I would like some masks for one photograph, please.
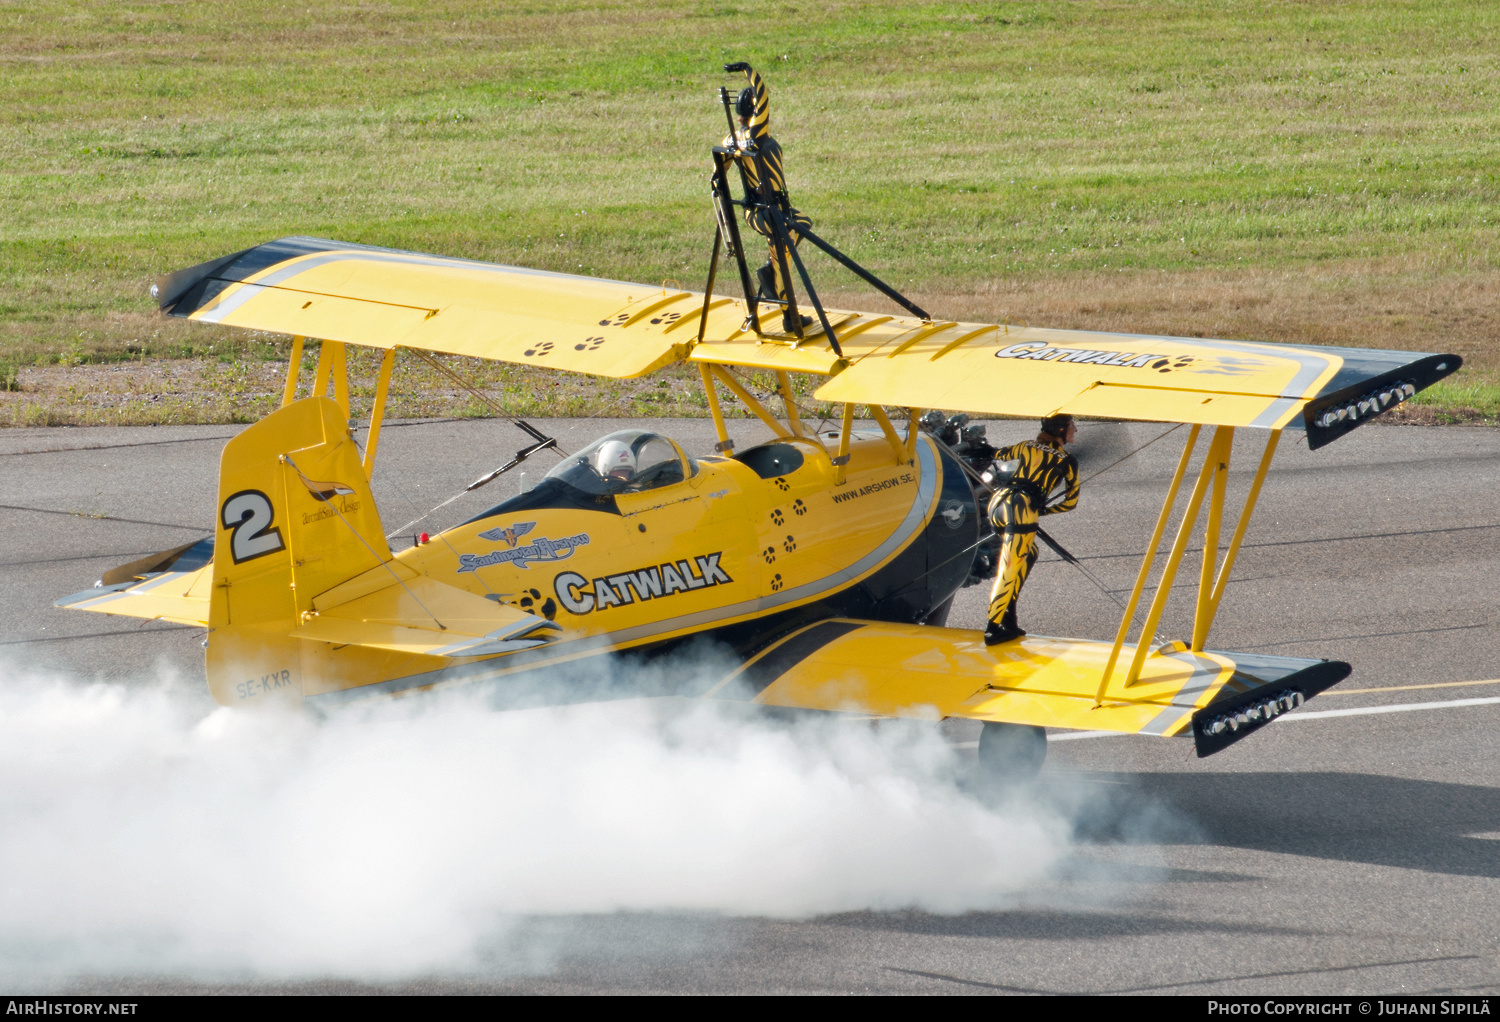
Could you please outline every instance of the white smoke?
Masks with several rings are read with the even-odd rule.
[[[394,978],[471,968],[482,947],[524,917],[623,911],[676,911],[792,917],[867,909],[917,909],[946,913],[1002,907],[1043,881],[1068,852],[1072,825],[1058,810],[989,806],[965,791],[959,757],[929,723],[875,727],[826,720],[770,721],[703,700],[633,700],[499,712],[474,690],[371,703],[320,720],[305,712],[213,710],[171,688],[78,683],[0,668],[0,975],[16,977],[86,973]]]

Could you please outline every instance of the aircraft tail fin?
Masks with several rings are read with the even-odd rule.
[[[314,598],[344,581],[389,561],[391,556],[358,449],[350,433],[343,409],[332,399],[317,397],[293,402],[243,431],[226,445],[221,459],[207,662],[210,690],[221,703],[232,704],[257,694],[301,692],[300,643],[289,636],[311,609]]]

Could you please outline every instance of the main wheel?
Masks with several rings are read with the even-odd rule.
[[[1042,766],[1047,750],[1046,732],[1043,727],[1010,723],[984,722],[978,746],[979,773],[983,781],[989,784],[1011,786],[1027,782],[1034,778]]]

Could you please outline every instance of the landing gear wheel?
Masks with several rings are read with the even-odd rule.
[[[1028,782],[1034,778],[1042,766],[1047,750],[1046,732],[1043,727],[1010,723],[984,722],[977,751],[980,778],[986,785],[994,787],[1011,787]]]

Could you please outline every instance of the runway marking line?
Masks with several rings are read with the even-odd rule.
[[[1472,698],[1317,711],[1296,711],[1283,715],[1280,719],[1289,721],[1404,712],[1445,708],[1500,704],[1500,697],[1478,697]],[[1100,731],[1075,731],[1048,735],[1048,742],[1124,736],[1128,732]],[[1409,688],[1446,687],[1452,685],[1500,683],[1499,679],[1493,681],[1456,683],[1430,686],[1412,686]],[[978,748],[979,742],[954,743],[953,748],[962,749]],[[1378,689],[1370,691],[1390,691]]]
[[[1464,681],[1456,682],[1354,689],[1332,689],[1320,694],[1324,696],[1361,694],[1458,687],[1479,686],[1500,684],[1500,679],[1490,679],[1486,680]]]
[[[1284,715],[1287,720],[1302,720],[1361,715],[1366,715],[1413,711],[1420,710],[1494,704],[1500,703],[1500,697],[1477,698],[1401,704],[1308,712],[1297,711]]]

